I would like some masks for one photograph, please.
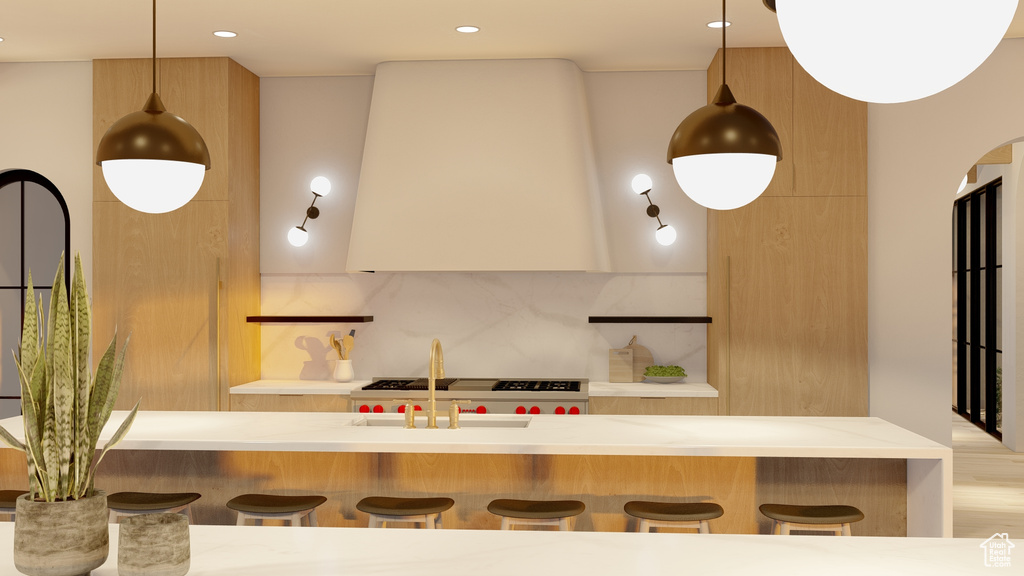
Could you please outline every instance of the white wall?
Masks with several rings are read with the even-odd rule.
[[[869,226],[869,342],[870,412],[946,445],[951,444],[950,415],[951,348],[950,281],[950,200],[964,174],[983,153],[1024,135],[1024,77],[1019,72],[1024,64],[1024,39],[1004,40],[985,64],[961,83],[935,96],[906,104],[869,106],[868,154]],[[1018,362],[1016,380],[1022,381],[1021,366]],[[1017,427],[1017,446],[1023,446]]]
[[[357,377],[424,375],[430,339],[440,337],[452,376],[584,377],[607,380],[607,349],[625,345],[633,334],[654,353],[656,363],[683,365],[693,381],[706,381],[706,331],[704,325],[590,325],[588,315],[671,315],[702,316],[706,314],[706,211],[686,198],[677,187],[664,155],[670,136],[683,117],[706,102],[706,75],[702,72],[585,73],[598,174],[614,274],[554,273],[411,273],[343,274],[372,83],[368,77],[262,79],[261,84],[261,256],[262,314],[369,314],[376,317],[371,325],[267,325],[262,326],[262,378],[328,378],[334,356],[327,343],[329,332],[357,331],[353,357]],[[335,191],[317,203],[322,216],[308,226],[310,241],[303,249],[294,249],[284,240],[287,229],[298,224],[311,198],[305,184],[319,172],[335,180]],[[652,200],[662,208],[663,220],[678,229],[680,239],[668,249],[655,242],[656,221],[646,215],[647,200],[632,193],[629,180],[641,170],[654,178]]]
[[[0,63],[0,170],[20,168],[32,170],[48,178],[61,192],[67,202],[71,219],[71,248],[81,254],[87,281],[91,280],[92,248],[92,182],[93,172],[92,133],[92,62],[60,62],[56,63]]]

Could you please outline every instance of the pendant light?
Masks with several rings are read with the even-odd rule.
[[[938,93],[962,80],[988,58],[1005,34],[1016,11],[1018,0],[866,0],[848,1],[796,0],[764,0],[764,5],[777,14],[781,31],[788,47],[801,66],[819,82],[835,92],[857,100],[878,103],[894,103],[912,101]]]
[[[769,121],[753,108],[738,104],[726,82],[726,27],[722,27],[722,83],[712,103],[693,112],[679,124],[669,143],[667,159],[672,166],[677,181],[684,193],[700,205],[710,209],[723,210],[734,209],[750,203],[764,192],[773,177],[776,165],[783,155],[778,135]],[[726,1],[722,0],[722,21],[726,21]]]
[[[156,214],[172,211],[185,205],[196,195],[210,166],[209,152],[203,139],[197,131],[183,119],[167,111],[156,91],[156,0],[153,0],[153,11],[152,92],[141,111],[130,113],[114,123],[102,138],[97,149],[96,161],[101,167],[106,184],[120,201],[137,211]]]

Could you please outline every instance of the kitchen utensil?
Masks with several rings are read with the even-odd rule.
[[[354,330],[349,334],[344,336],[342,340],[342,346],[344,350],[344,355],[341,357],[344,359],[349,359],[350,353],[354,345],[354,338],[353,336]]]
[[[641,382],[645,378],[644,373],[647,367],[654,364],[653,356],[649,349],[636,343],[638,337],[634,335],[630,341],[626,348],[632,350],[632,378],[631,382]]]
[[[346,355],[342,347],[342,343],[337,340],[333,334],[329,334],[329,339],[331,346],[335,349],[339,356],[339,359],[345,359]]]

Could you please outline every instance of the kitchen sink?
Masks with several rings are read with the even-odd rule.
[[[476,417],[464,415],[459,418],[459,428],[525,428],[529,426],[531,417],[515,417],[511,416],[491,417]],[[385,427],[400,428],[405,424],[404,415],[398,414],[391,415],[378,415],[361,417],[353,421],[351,425],[356,426]],[[448,429],[449,418],[438,416],[436,422],[439,429]],[[424,429],[426,424],[426,417],[417,415],[416,422],[417,429]]]

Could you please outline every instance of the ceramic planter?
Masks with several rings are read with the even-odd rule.
[[[29,499],[27,494],[19,497],[16,502],[14,549],[13,555],[16,568],[24,574],[31,576],[74,576],[83,575],[100,566],[106,561],[108,554],[108,514],[105,492],[96,491],[94,496],[74,501],[62,502],[39,502]]]
[[[119,527],[118,550],[118,572],[120,576],[184,576],[190,569],[190,544],[188,519],[181,514],[167,513],[158,513],[133,516],[123,519]]]

